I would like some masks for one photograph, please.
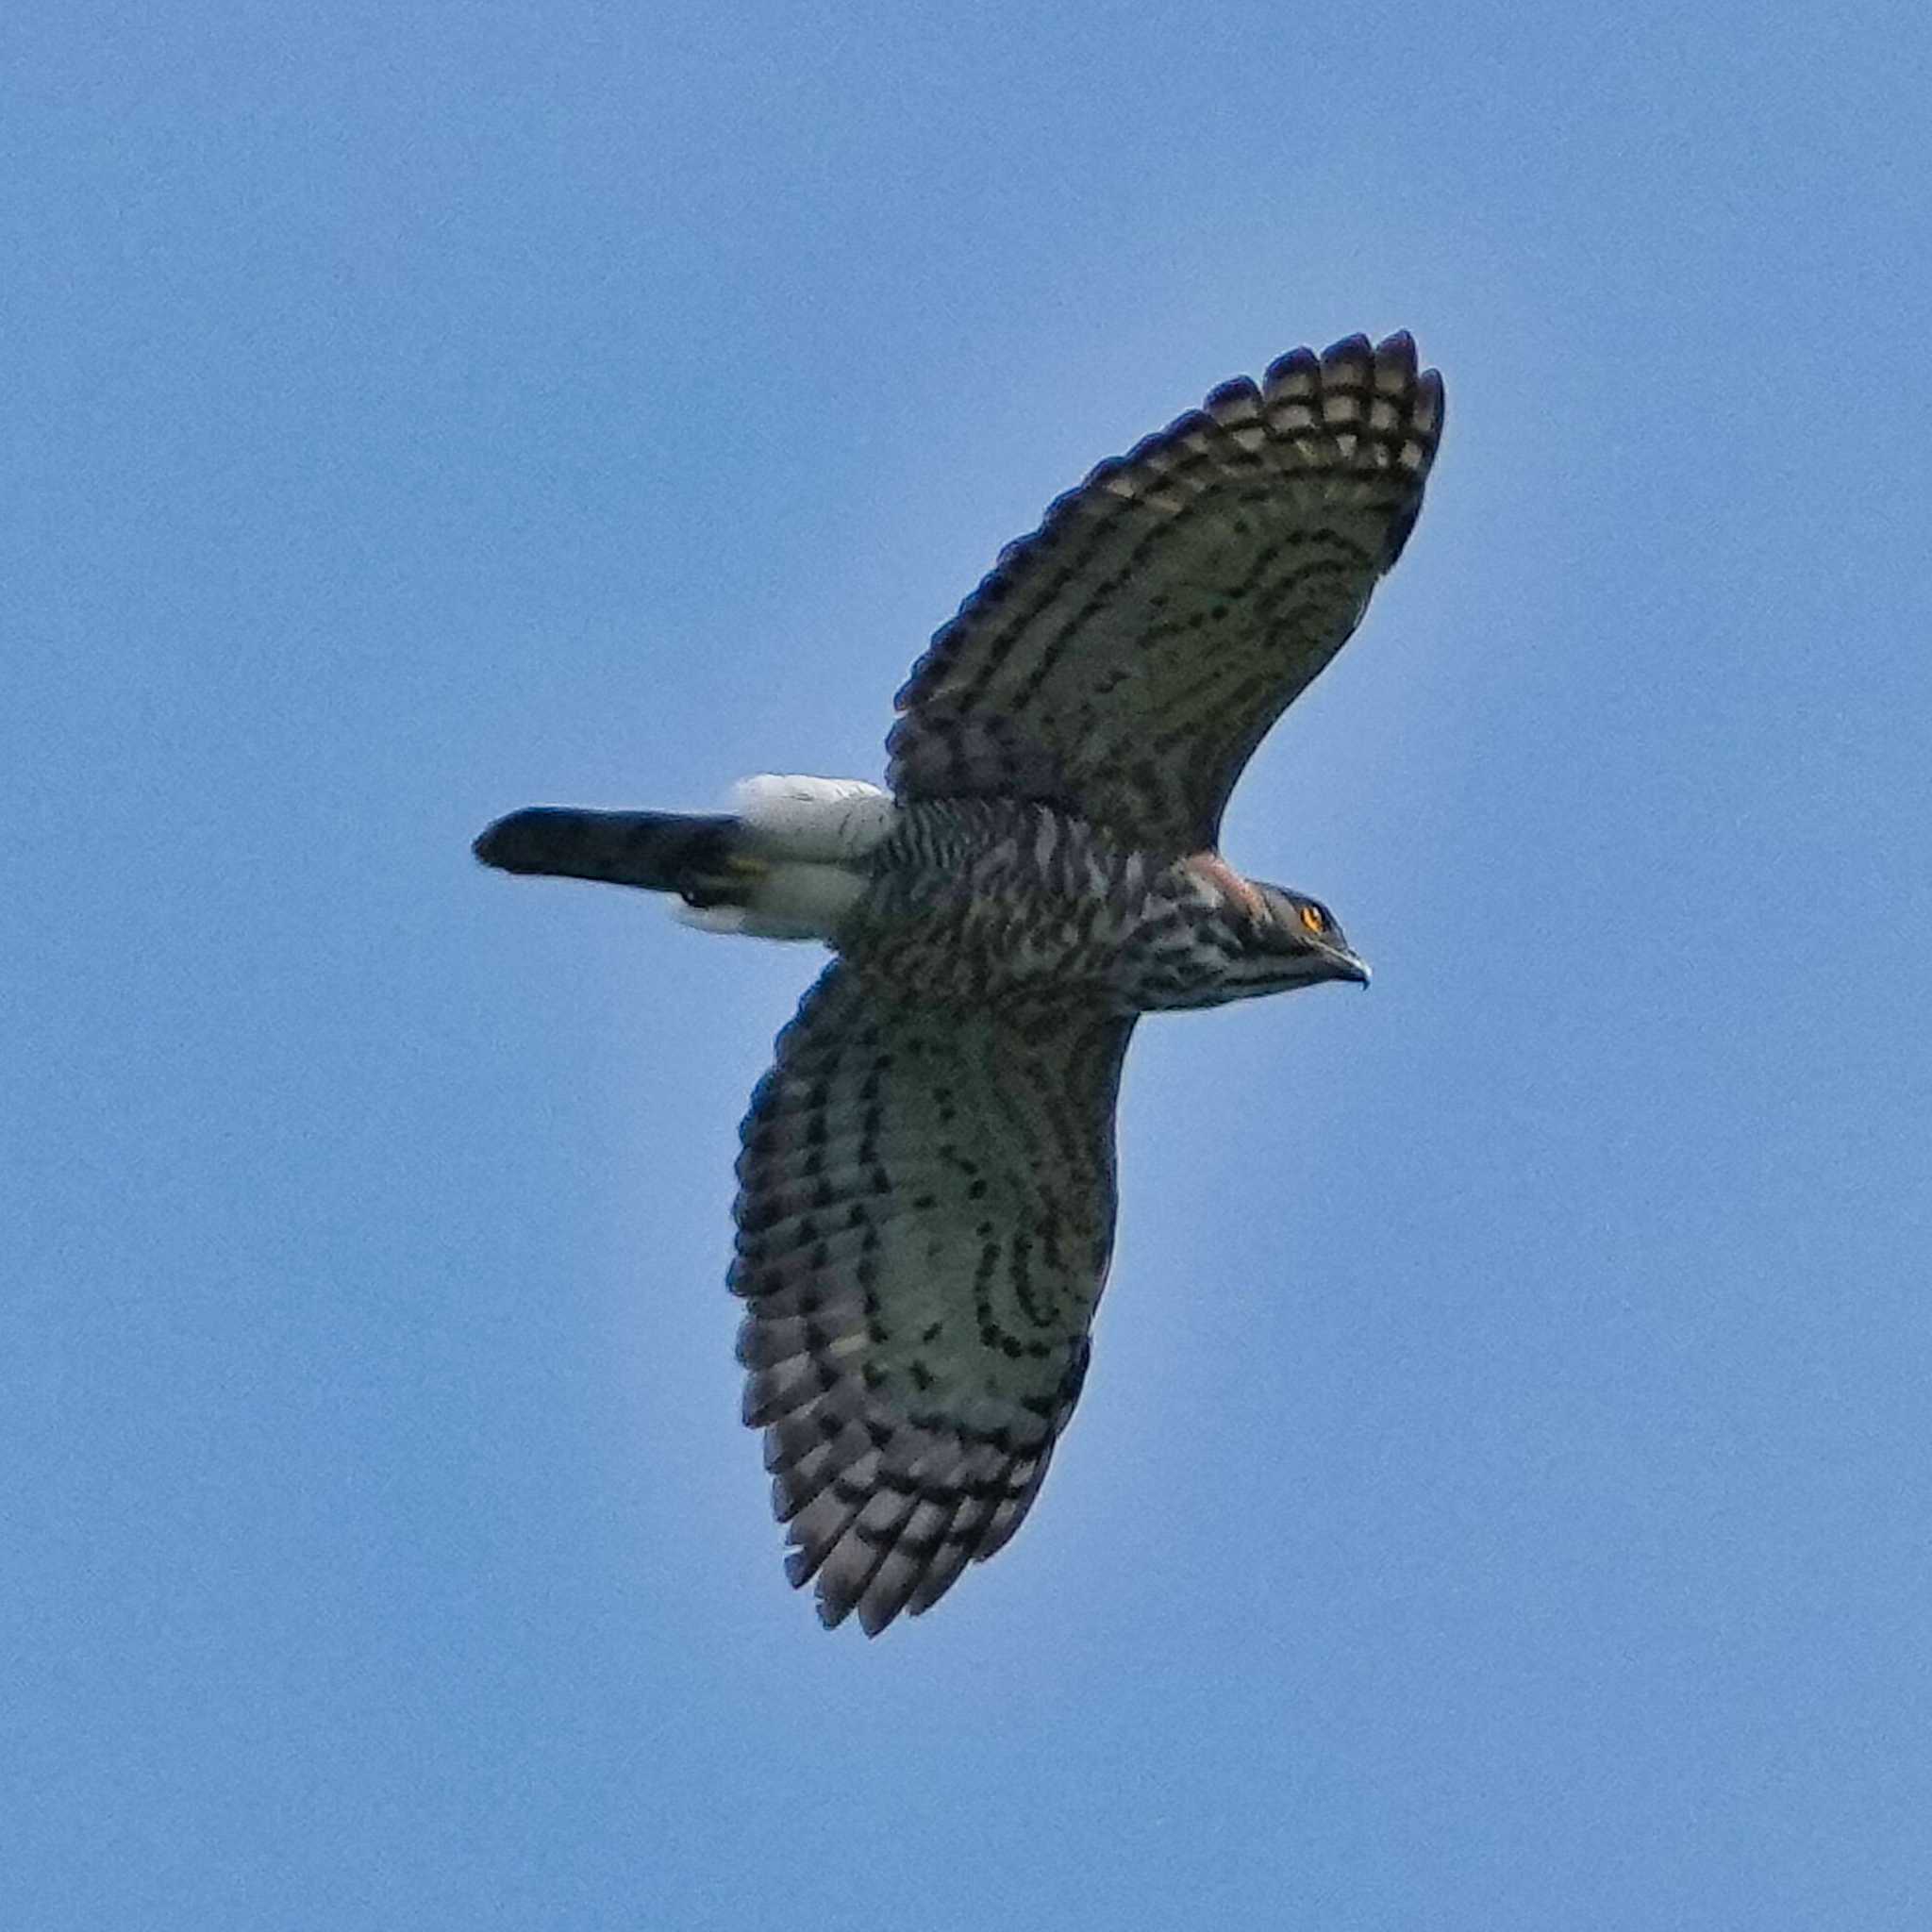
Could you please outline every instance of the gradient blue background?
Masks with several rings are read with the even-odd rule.
[[[19,1928],[724,1927],[1916,1928],[1932,1922],[1932,595],[1927,595],[1932,29],[1921,6],[1286,8],[206,5],[142,8],[15,7],[0,28],[0,1920]],[[1377,969],[1376,983],[1145,1026],[1125,1080],[1122,1240],[1085,1402],[1029,1527],[923,1623],[827,1637],[783,1583],[722,1288],[737,1118],[814,958],[687,934],[641,897],[485,875],[466,849],[486,818],[530,800],[705,807],[750,770],[877,774],[890,695],[926,635],[1054,493],[1226,377],[1300,341],[1401,325],[1447,374],[1450,432],[1420,531],[1360,637],[1263,751],[1229,818],[1236,862],[1328,898]]]

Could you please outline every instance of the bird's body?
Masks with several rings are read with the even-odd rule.
[[[1262,386],[1239,381],[1058,503],[939,636],[902,693],[887,791],[855,780],[758,778],[721,815],[532,808],[498,822],[476,842],[479,857],[506,870],[589,877],[676,893],[687,920],[713,930],[824,941],[837,955],[785,1031],[744,1124],[732,1286],[750,1305],[740,1337],[748,1422],[764,1429],[795,1583],[815,1575],[827,1623],[857,1607],[867,1631],[930,1606],[968,1563],[1001,1547],[1026,1511],[1080,1389],[1114,1226],[1113,1117],[1121,1062],[1139,1016],[1368,974],[1317,901],[1236,874],[1215,846],[1226,792],[1268,724],[1343,642],[1412,525],[1441,427],[1441,385],[1398,337],[1282,358]]]
[[[1250,954],[1243,935],[1256,917],[1256,889],[1208,854],[1173,859],[1128,846],[1097,826],[1047,807],[986,799],[914,803],[894,808],[879,841],[843,864],[769,859],[759,898],[799,908],[815,897],[824,924],[810,935],[832,944],[867,983],[907,997],[957,1006],[1045,992],[1118,1015],[1215,1005],[1259,991],[1241,970]]]

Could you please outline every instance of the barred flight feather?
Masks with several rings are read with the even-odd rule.
[[[1374,346],[1362,336],[1279,358],[1258,385],[1243,377],[1222,385],[1196,409],[1095,471],[1050,507],[1038,532],[1004,549],[992,572],[934,639],[898,695],[889,781],[901,797],[1030,796],[1105,824],[1130,842],[1172,856],[1212,846],[1231,787],[1275,717],[1323,669],[1356,627],[1377,578],[1394,563],[1413,525],[1442,426],[1442,388],[1436,372],[1418,373],[1413,342],[1405,332]]]
[[[1088,1327],[1104,1281],[1114,1216],[1112,1133],[1116,1087],[1132,1018],[1065,1004],[1043,1038],[1034,1010],[941,1009],[868,986],[850,965],[833,964],[803,1002],[744,1125],[733,1288],[750,1303],[738,1348],[747,1371],[745,1421],[764,1429],[776,1515],[788,1524],[793,1583],[816,1580],[821,1617],[834,1624],[855,1610],[868,1632],[933,1603],[967,1563],[1002,1546],[1028,1509],[1085,1375]]]

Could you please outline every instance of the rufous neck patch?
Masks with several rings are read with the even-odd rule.
[[[1216,852],[1208,851],[1190,856],[1182,862],[1186,867],[1212,884],[1228,901],[1241,907],[1257,921],[1265,916],[1264,901],[1256,887],[1240,874]]]

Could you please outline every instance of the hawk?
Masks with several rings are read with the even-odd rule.
[[[762,1430],[794,1586],[815,1579],[819,1615],[832,1626],[855,1610],[868,1635],[933,1606],[968,1565],[1001,1549],[1027,1514],[1081,1391],[1115,1223],[1114,1114],[1123,1058],[1140,1016],[1370,975],[1327,908],[1307,894],[1240,875],[1217,852],[1219,824],[1235,779],[1273,723],[1347,640],[1414,525],[1442,425],[1443,389],[1405,333],[1284,355],[1257,381],[1239,378],[1052,504],[1037,532],[1010,545],[919,660],[897,696],[886,784],[766,776],[744,782],[728,815],[528,808],[491,824],[474,849],[497,869],[615,882],[677,896],[681,917],[709,930],[824,941],[835,956],[783,1032],[741,1128],[731,1288],[748,1306],[739,1335],[746,1423]]]

